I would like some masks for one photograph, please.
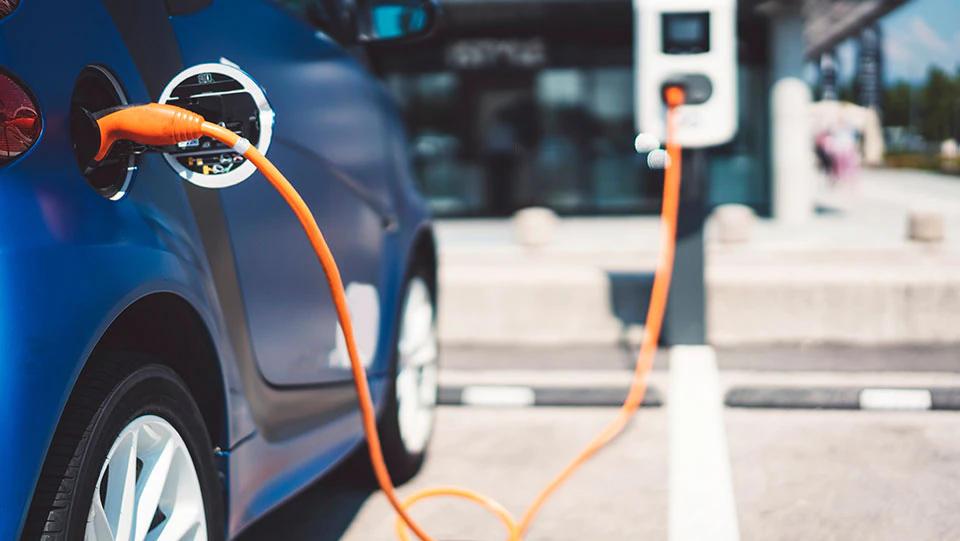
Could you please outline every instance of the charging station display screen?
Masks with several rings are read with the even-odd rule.
[[[673,13],[663,14],[662,26],[663,46],[663,52],[667,54],[697,54],[709,52],[710,48],[709,23],[709,13],[705,12],[687,13]]]

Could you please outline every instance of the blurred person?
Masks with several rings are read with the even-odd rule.
[[[854,184],[858,176],[860,161],[859,147],[855,129],[847,123],[842,123],[831,136],[832,158],[835,164],[834,170],[836,179],[834,183]]]
[[[830,147],[831,139],[829,131],[823,130],[817,134],[815,141],[815,150],[821,171],[828,177],[831,186],[835,184],[836,178],[834,167],[834,162]]]
[[[563,129],[564,133],[574,145],[578,153],[577,166],[577,190],[583,205],[589,206],[595,203],[593,191],[594,186],[590,172],[591,166],[598,157],[594,147],[600,135],[600,127],[594,118],[585,107],[579,105],[569,109],[564,116]]]
[[[509,215],[514,209],[514,199],[513,195],[516,179],[516,174],[519,163],[519,142],[516,128],[508,119],[505,111],[500,109],[493,117],[484,134],[483,145],[486,173],[486,210],[490,215],[499,216]]]
[[[540,146],[542,135],[540,121],[540,112],[533,95],[524,95],[513,100],[508,106],[504,107],[503,114],[510,119],[517,142],[515,149],[517,161],[514,176],[514,181],[510,188],[512,211],[528,206],[536,205],[537,198],[534,167],[537,158],[536,151]]]

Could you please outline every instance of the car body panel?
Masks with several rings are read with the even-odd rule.
[[[386,233],[386,214],[392,212],[386,186],[389,173],[382,113],[374,105],[372,77],[336,44],[270,3],[260,0],[220,2],[194,15],[173,19],[185,65],[197,65],[224,59],[248,73],[264,89],[277,117],[269,156],[295,186],[312,209],[338,261],[344,283],[370,284],[379,294],[384,284],[380,256]],[[326,284],[320,279],[317,261],[297,219],[262,176],[257,173],[247,181],[222,193],[223,209],[230,232],[257,365],[265,379],[275,386],[300,385],[350,380],[349,368],[329,355],[336,349],[337,320]],[[230,40],[230,28],[244,28],[243,38]],[[343,182],[343,176],[357,180],[353,185]]]
[[[0,228],[8,234],[0,236],[0,341],[0,382],[8,391],[0,401],[0,416],[12,440],[0,453],[3,463],[11,466],[0,489],[0,510],[25,509],[59,416],[85,360],[107,327],[123,310],[142,297],[161,292],[177,294],[191,304],[215,333],[218,328],[208,297],[211,290],[197,269],[199,263],[182,232],[169,227],[177,221],[164,211],[160,196],[151,200],[149,215],[137,208],[133,194],[129,204],[100,208],[100,202],[108,202],[78,181],[77,186],[94,197],[93,201],[63,185],[45,185],[38,177],[9,170],[0,175]],[[23,514],[0,513],[0,537],[14,539]],[[224,364],[226,387],[238,394],[240,382],[231,364]],[[39,160],[24,160],[23,170]],[[46,149],[40,149],[34,157],[41,158]],[[230,428],[236,431],[242,423]]]
[[[338,46],[264,0],[218,0],[196,14],[168,18],[163,0],[24,0],[16,14],[0,22],[0,64],[29,86],[40,106],[45,128],[34,150],[13,165],[0,169],[0,382],[9,391],[0,397],[0,419],[13,439],[0,453],[9,470],[0,489],[0,539],[17,539],[53,432],[78,375],[105,330],[128,306],[153,293],[173,293],[188,302],[204,323],[219,357],[226,400],[227,429],[224,442],[229,496],[228,526],[232,535],[338,463],[362,438],[351,381],[344,368],[318,365],[304,372],[269,327],[289,311],[273,305],[264,317],[262,299],[291,304],[290,312],[306,311],[305,322],[317,322],[325,334],[297,347],[321,353],[332,346],[333,328],[323,273],[291,215],[278,201],[256,204],[271,195],[259,173],[232,190],[214,191],[184,184],[158,154],[143,156],[128,195],[115,203],[102,198],[85,183],[73,158],[67,119],[73,83],[83,66],[96,62],[109,67],[123,84],[132,103],[156,100],[167,81],[188,65],[225,58],[238,63],[262,85],[277,113],[276,138],[268,154],[307,196],[349,281],[374,284],[380,301],[376,354],[371,366],[375,399],[381,397],[395,335],[399,298],[415,239],[432,234],[423,202],[411,185],[399,115],[379,84]],[[251,32],[259,44],[232,39],[228,26],[211,27],[216,20],[247,28],[272,20],[277,24]],[[275,275],[275,268],[259,266],[268,257],[290,272],[265,291],[252,292],[258,279]],[[271,342],[283,361],[265,370],[256,340]],[[266,213],[272,220],[253,222],[245,215]],[[298,334],[287,334],[281,339],[294,343]],[[317,306],[304,305],[303,291]],[[311,334],[307,324],[298,333]]]
[[[48,445],[66,400],[87,356],[111,321],[134,299],[155,291],[173,291],[190,298],[192,305],[210,318],[199,254],[191,249],[189,213],[184,213],[182,188],[172,185],[151,187],[148,205],[136,195],[117,205],[99,196],[85,184],[73,159],[66,118],[73,84],[82,67],[95,60],[107,63],[127,82],[129,94],[146,99],[133,65],[104,8],[96,2],[66,3],[53,15],[41,3],[25,2],[11,18],[0,23],[0,64],[15,73],[30,87],[44,114],[44,130],[37,145],[15,165],[0,170],[0,328],[0,379],[7,390],[0,402],[0,418],[11,440],[0,453],[7,468],[0,491],[0,539],[17,538]],[[140,177],[149,178],[151,170],[162,164],[155,159],[143,161]],[[96,45],[85,45],[89,26],[101,29]],[[24,43],[37,44],[29,56],[22,54]],[[63,42],[77,43],[74,47],[61,48]],[[88,26],[74,23],[83,19]]]

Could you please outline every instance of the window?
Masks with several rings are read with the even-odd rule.
[[[643,156],[638,156],[633,147],[634,135],[633,71],[630,65],[566,67],[525,70],[436,71],[414,75],[393,74],[388,77],[388,85],[404,109],[411,135],[415,167],[423,190],[434,213],[442,216],[507,215],[526,205],[544,205],[566,214],[629,213],[655,208],[661,185],[662,172],[647,170]]]

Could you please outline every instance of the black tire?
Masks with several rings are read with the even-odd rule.
[[[131,354],[111,354],[92,361],[79,378],[58,425],[41,473],[22,536],[21,541],[82,541],[93,495],[107,454],[120,432],[133,420],[143,415],[157,415],[173,426],[187,445],[199,478],[205,508],[208,540],[223,541],[225,537],[225,520],[222,490],[211,444],[202,416],[182,379],[169,368],[142,356]]]
[[[425,462],[428,446],[417,452],[410,452],[404,443],[400,433],[399,420],[399,406],[396,385],[399,367],[399,356],[397,344],[393,347],[389,384],[387,391],[384,409],[378,424],[385,461],[393,481],[397,484],[405,483],[414,477],[422,468]],[[404,288],[404,300],[409,285],[414,278],[422,279],[427,283],[430,294],[430,299],[434,309],[434,320],[432,324],[436,325],[436,303],[434,291],[429,282],[425,273],[418,270],[409,277]],[[427,440],[432,438],[433,426]]]
[[[384,459],[393,483],[398,486],[410,480],[421,470],[426,459],[428,447],[416,452],[408,450],[400,434],[399,409],[396,385],[399,369],[399,341],[402,330],[402,313],[410,284],[416,279],[422,279],[426,284],[434,310],[434,326],[436,322],[436,299],[435,288],[426,269],[422,267],[414,267],[405,280],[398,322],[398,332],[393,346],[389,372],[389,384],[386,391],[385,402],[378,420],[378,427]],[[338,478],[353,484],[372,487],[377,485],[370,459],[368,446],[364,441],[345,462],[338,473]]]

